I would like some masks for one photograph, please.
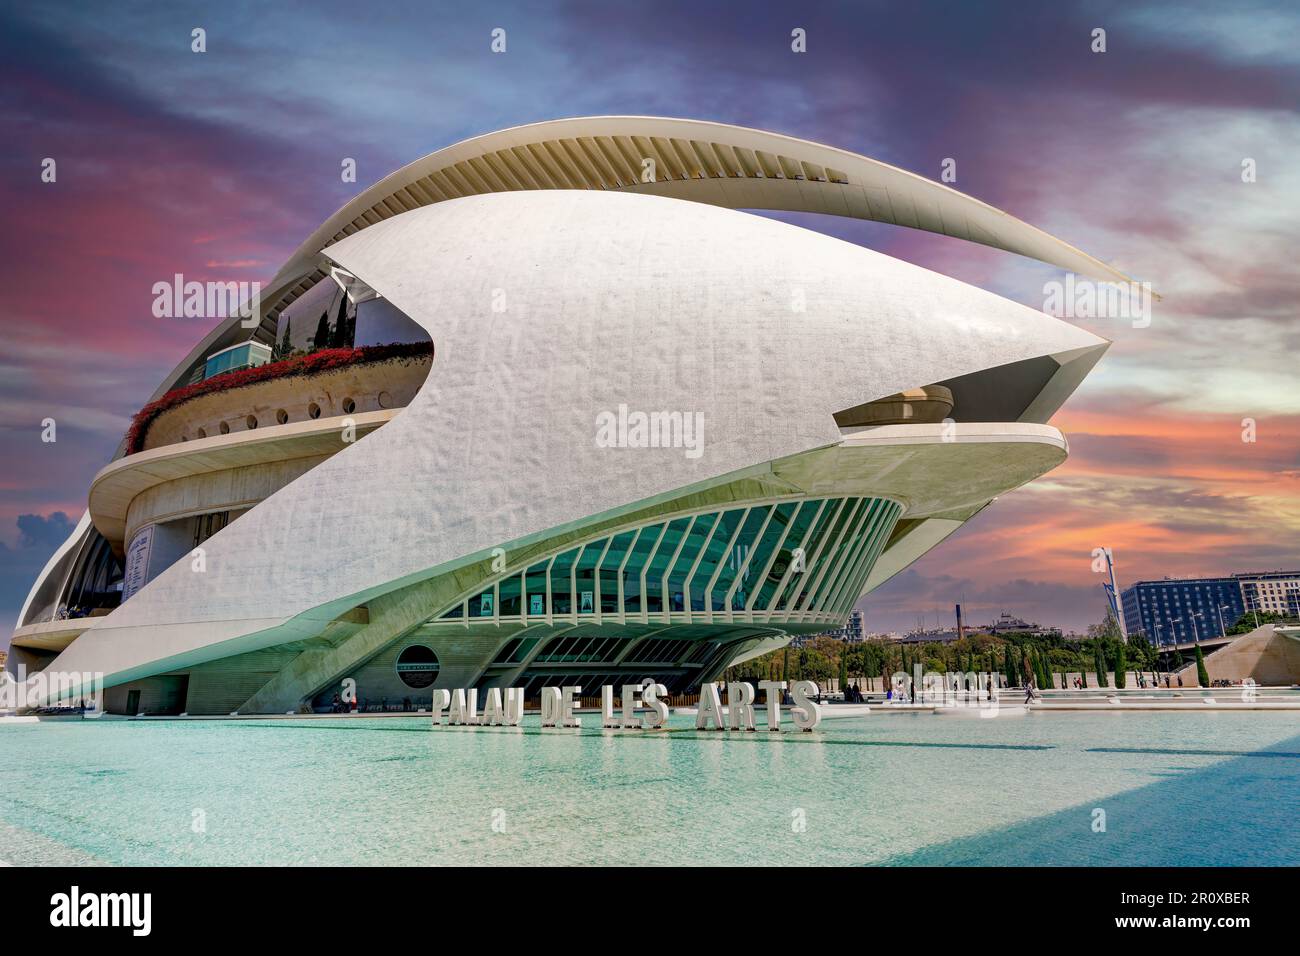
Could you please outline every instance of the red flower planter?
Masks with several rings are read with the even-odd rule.
[[[150,425],[160,414],[201,396],[243,387],[266,381],[317,374],[362,364],[424,357],[433,355],[433,343],[421,342],[320,350],[251,368],[224,373],[193,384],[172,390],[142,408],[134,415],[126,437],[126,455],[141,451]]]

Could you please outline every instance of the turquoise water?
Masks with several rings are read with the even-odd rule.
[[[706,863],[1224,865],[1295,865],[1300,862],[1300,715],[1293,712],[1035,714],[990,720],[879,712],[866,717],[826,720],[815,734],[696,734],[689,718],[674,717],[668,733],[541,730],[531,717],[522,729],[430,729],[425,718],[233,721],[81,721],[0,726],[0,861],[14,863],[402,865],[472,863]],[[1094,808],[1105,810],[1106,832],[1093,832]]]

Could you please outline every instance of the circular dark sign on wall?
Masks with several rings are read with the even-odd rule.
[[[400,653],[396,663],[397,674],[404,684],[414,689],[422,689],[431,686],[436,679],[440,666],[434,651],[426,645],[416,644],[407,647]]]

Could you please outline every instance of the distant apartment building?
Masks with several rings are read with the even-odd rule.
[[[1237,621],[1246,610],[1242,579],[1237,576],[1193,579],[1170,579],[1138,582],[1122,591],[1122,606],[1126,627],[1130,636],[1140,633],[1154,644],[1182,644],[1222,636],[1225,629]]]
[[[812,637],[827,637],[851,643],[860,643],[866,638],[863,626],[863,616],[860,610],[854,609],[850,613],[844,625],[838,628],[826,631]],[[792,646],[801,647],[812,638],[805,638],[801,640],[792,640]]]
[[[1300,572],[1271,571],[1267,572],[1234,574],[1240,583],[1246,611],[1280,614],[1289,617],[1300,617]]]

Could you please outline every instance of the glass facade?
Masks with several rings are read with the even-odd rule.
[[[1130,634],[1141,633],[1152,643],[1162,645],[1187,644],[1223,635],[1224,628],[1232,626],[1245,611],[1241,587],[1236,578],[1210,578],[1138,582],[1122,592],[1122,607],[1126,628]]]
[[[578,544],[507,575],[441,614],[441,620],[489,619],[537,623],[563,621],[596,623],[713,622],[841,622],[855,603],[903,508],[888,499],[842,497],[776,501],[673,517]],[[601,649],[584,648],[580,654],[596,653],[599,662]]]
[[[206,359],[203,378],[207,379],[223,373],[267,364],[271,358],[271,348],[260,343],[250,341],[219,351]]]

